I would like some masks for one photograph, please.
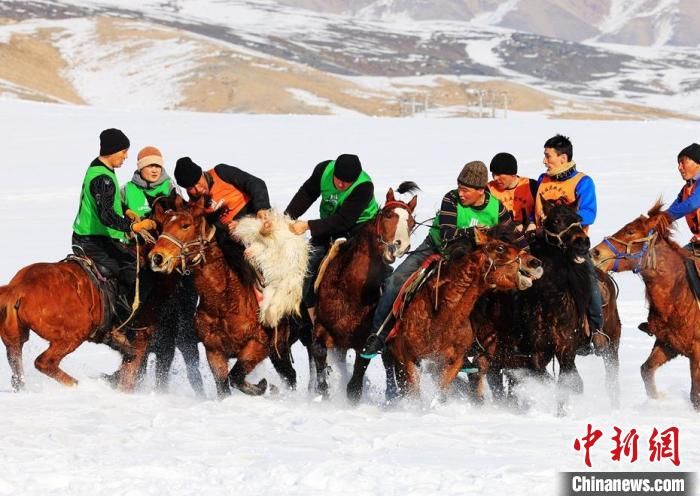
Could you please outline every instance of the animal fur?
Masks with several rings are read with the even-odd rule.
[[[234,234],[246,248],[246,257],[262,276],[265,284],[259,314],[260,323],[272,329],[277,326],[282,318],[289,315],[299,315],[302,296],[303,282],[306,275],[309,255],[309,244],[305,237],[293,234],[289,229],[292,219],[278,212],[271,211],[269,218],[273,228],[269,234],[260,233],[264,222],[254,217],[245,217],[238,222]]]

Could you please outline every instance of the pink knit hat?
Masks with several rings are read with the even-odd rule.
[[[138,154],[137,159],[137,168],[140,172],[144,167],[151,165],[157,165],[163,168],[164,164],[162,155],[159,149],[155,147],[151,146],[147,146],[141,150]]]

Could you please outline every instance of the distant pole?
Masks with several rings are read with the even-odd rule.
[[[503,94],[504,100],[504,118],[507,118],[508,116],[508,92],[504,92]]]
[[[479,106],[479,118],[482,118],[483,108],[483,101],[484,97],[483,90],[478,90]]]
[[[490,93],[491,105],[491,118],[495,118],[496,117],[495,108],[496,105],[495,98],[496,100],[495,93],[492,89],[489,93]]]
[[[416,98],[414,93],[412,96],[412,100],[411,113],[414,115],[416,112]]]

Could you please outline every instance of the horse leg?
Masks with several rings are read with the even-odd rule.
[[[228,374],[228,358],[222,351],[207,349],[206,352],[207,360],[213,375],[217,391],[217,396],[221,399],[231,394],[229,385]]]
[[[316,368],[314,358],[312,345],[305,345],[305,347],[307,352],[309,372],[309,382],[307,388],[309,392],[314,391],[316,386]]]
[[[605,369],[606,388],[611,404],[614,409],[618,409],[620,405],[619,366],[618,347],[618,343],[610,343],[610,344],[603,354],[603,358]]]
[[[36,358],[35,363],[36,369],[57,381],[66,386],[74,386],[78,384],[77,380],[60,369],[59,365],[63,358],[74,350],[78,348],[82,341],[74,341],[66,343],[51,342],[48,348]]]
[[[181,353],[185,363],[187,376],[189,383],[197,397],[205,398],[203,380],[199,368],[199,352],[197,343],[182,343],[177,346]]]
[[[560,372],[556,387],[558,410],[557,414],[562,417],[565,413],[565,406],[569,399],[570,393],[581,394],[583,391],[583,382],[577,370],[575,363],[576,352],[574,347],[567,347],[563,350],[556,351],[556,358],[559,362],[560,366]]]
[[[229,373],[228,377],[230,385],[249,395],[256,396],[264,394],[267,388],[267,381],[263,378],[256,384],[252,384],[245,380],[247,376],[268,354],[269,345],[250,339],[239,354],[236,363]]]
[[[403,365],[403,372],[405,376],[406,386],[406,394],[413,397],[418,398],[420,394],[420,383],[419,370],[417,364],[411,360],[407,360]]]
[[[162,392],[167,392],[168,388],[170,372],[175,354],[175,347],[173,342],[172,347],[163,348],[159,347],[156,353],[156,363],[155,386],[156,390]]]
[[[317,322],[314,328],[314,333],[311,347],[313,355],[316,371],[316,385],[315,390],[316,394],[320,394],[324,399],[328,399],[328,382],[329,368],[327,364],[327,349],[325,339],[327,334],[324,326]]]
[[[275,369],[278,373],[289,390],[296,390],[296,372],[291,361],[291,351],[286,343],[280,348],[270,350],[270,359]]]
[[[17,392],[23,389],[25,385],[22,356],[22,349],[24,341],[22,334],[28,333],[20,328],[18,322],[14,318],[2,330],[2,340],[6,348],[7,359],[11,369],[12,373],[11,383],[13,390]]]
[[[332,364],[331,367],[335,366],[335,370],[339,372],[341,384],[347,384],[349,380],[347,361],[347,349],[343,348],[334,347],[329,350],[331,354],[331,360]]]
[[[134,390],[139,381],[139,377],[145,370],[145,364],[147,357],[153,329],[149,328],[137,333],[133,343],[133,355],[130,359],[122,358],[122,362],[117,377],[119,390],[126,392],[130,392]]]
[[[387,402],[392,402],[400,396],[400,392],[397,384],[395,372],[395,360],[393,356],[390,352],[386,352],[381,355],[386,375],[386,383],[385,398]]]
[[[640,370],[648,398],[659,399],[662,398],[657,389],[655,381],[655,370],[670,360],[676,357],[678,353],[662,343],[657,339],[648,358],[641,367]]]
[[[349,401],[354,404],[358,403],[362,395],[364,375],[369,364],[370,360],[360,356],[360,349],[355,349],[356,353],[352,376],[346,387],[346,394]]]
[[[445,356],[444,364],[439,381],[440,395],[440,401],[446,401],[448,391],[452,383],[462,367],[464,354],[459,355],[453,352]],[[483,395],[481,398],[477,398],[477,401],[483,401]],[[481,389],[481,393],[483,393],[483,386]]]
[[[696,411],[700,411],[700,344],[696,343],[693,347],[693,352],[690,358],[691,389],[690,398],[692,404]]]

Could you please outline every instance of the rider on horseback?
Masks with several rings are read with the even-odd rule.
[[[700,188],[697,187],[700,176],[700,145],[696,143],[692,143],[681,151],[678,155],[678,169],[682,177],[686,182],[676,199],[667,210],[667,212],[673,221],[685,216],[685,219],[693,236],[685,248],[692,252],[696,257],[700,255]]]
[[[516,158],[510,153],[502,152],[495,155],[491,160],[489,169],[494,179],[488,183],[489,192],[505,206],[511,214],[519,229],[529,228],[534,230],[534,224],[531,224],[534,211],[536,193],[538,184],[536,180],[518,175],[518,166]]]
[[[487,190],[488,173],[485,164],[479,161],[471,161],[464,166],[457,179],[458,188],[450,191],[443,197],[441,207],[426,238],[419,247],[410,254],[389,277],[386,281],[374,315],[371,332],[361,352],[361,356],[366,359],[371,359],[383,350],[388,335],[393,326],[392,307],[404,283],[421,265],[430,255],[443,252],[447,245],[454,242],[464,242],[474,245],[474,229],[480,227],[492,227],[498,224],[508,225],[515,229],[511,215],[495,196]],[[527,244],[521,235],[520,240],[523,247]]]
[[[310,230],[312,248],[308,264],[308,271],[304,283],[303,298],[311,323],[315,322],[316,295],[314,289],[314,283],[321,263],[328,251],[331,241],[343,237],[348,237],[355,233],[361,225],[374,218],[380,208],[374,196],[374,186],[370,177],[363,169],[358,156],[350,154],[341,154],[334,160],[326,160],[316,165],[312,174],[303,184],[290,202],[285,211],[289,216],[295,219],[304,214],[317,199],[321,196],[320,218],[308,221],[298,220],[291,226],[292,231],[299,235]]]
[[[114,169],[121,167],[127,157],[130,141],[122,131],[112,128],[101,131],[99,156],[90,164],[84,178],[78,212],[73,225],[72,243],[75,254],[88,257],[93,261],[102,275],[117,282],[117,294],[128,297],[133,291],[136,280],[135,257],[127,248],[127,236],[130,232],[137,233],[155,228],[155,223],[150,220],[134,222],[135,215],[128,211],[125,217],[120,197],[118,181]],[[126,345],[123,334],[111,332],[101,337],[107,345]],[[123,322],[128,318],[130,311],[129,306],[117,305],[118,318]]]
[[[121,191],[122,199],[127,208],[135,213],[140,217],[145,217],[150,213],[151,209],[150,203],[156,198],[162,196],[168,196],[176,187],[164,168],[163,158],[160,150],[152,146],[147,146],[140,151],[137,157],[137,169],[133,174],[132,179],[124,185]]]
[[[538,228],[542,228],[545,215],[543,205],[543,200],[562,200],[569,204],[576,203],[583,229],[587,234],[589,226],[595,221],[597,210],[597,203],[594,183],[591,177],[581,172],[577,171],[576,164],[573,160],[573,146],[568,137],[558,134],[545,142],[543,163],[547,170],[539,178],[534,210],[535,221]],[[600,334],[605,335],[601,296],[595,269],[589,254],[584,261],[588,270],[591,283],[591,302],[588,309],[588,320],[592,330],[591,335]]]
[[[237,224],[237,219],[247,215],[255,215],[263,221],[268,219],[268,211],[270,207],[269,195],[266,184],[263,180],[236,167],[224,164],[220,164],[204,172],[201,167],[192,161],[190,157],[183,157],[177,160],[174,173],[177,184],[186,190],[191,201],[204,198],[208,219],[216,228],[216,240],[228,260],[232,252],[242,249],[242,245],[233,241],[230,236]]]

